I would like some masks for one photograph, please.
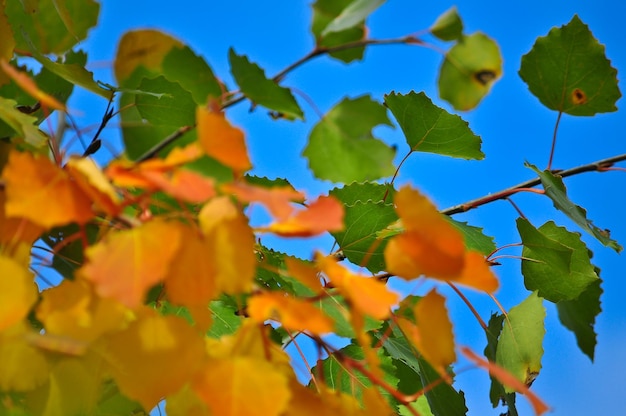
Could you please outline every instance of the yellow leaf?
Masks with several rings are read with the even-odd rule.
[[[370,316],[376,319],[385,319],[391,315],[391,307],[398,303],[399,297],[396,293],[389,291],[385,284],[372,278],[361,276],[353,273],[339,264],[335,258],[330,256],[325,257],[319,254],[316,257],[316,262],[321,271],[325,273],[334,287],[336,287],[356,311]]]
[[[166,276],[169,266],[181,243],[180,232],[180,226],[174,222],[169,223],[161,220],[154,220],[144,224],[138,228],[109,233],[104,240],[86,249],[87,263],[78,271],[79,275],[92,282],[99,296],[113,298],[130,308],[135,308],[141,305],[148,290]]]
[[[43,107],[47,107],[48,109],[66,111],[65,105],[52,96],[39,89],[34,81],[25,73],[19,71],[7,62],[4,58],[0,58],[0,68],[23,90],[32,97],[36,99]]]
[[[244,293],[250,291],[256,270],[256,258],[254,252],[254,236],[248,224],[247,217],[232,203],[228,197],[218,197],[212,199],[204,205],[199,214],[199,222],[205,238],[214,249],[212,256],[214,260],[215,279],[218,292],[224,292],[230,294]]]
[[[36,310],[36,318],[43,323],[48,334],[67,336],[80,341],[91,342],[103,334],[123,327],[127,320],[127,309],[115,300],[97,297],[92,288],[87,282],[80,280],[71,281],[66,279],[57,286],[44,290],[41,295],[42,299]]]
[[[368,388],[363,390],[363,402],[365,409],[369,415],[385,416],[392,416],[396,414],[390,407],[388,402],[383,398],[377,388]]]
[[[118,47],[114,65],[115,74],[117,81],[121,84],[128,79],[137,67],[142,66],[151,71],[158,71],[161,67],[162,61],[172,48],[183,46],[181,42],[157,30],[133,30],[125,33],[121,39]]]
[[[213,415],[228,416],[277,416],[286,411],[290,396],[287,377],[270,363],[264,360],[247,357],[233,357],[235,358],[212,359],[194,382],[192,388],[211,410]]]
[[[198,107],[196,113],[196,118],[198,138],[199,142],[205,151],[207,155],[238,172],[242,173],[252,168],[246,148],[243,131],[231,125],[226,119],[224,113],[214,111],[205,107]]]
[[[66,168],[79,186],[91,199],[99,210],[111,216],[115,216],[120,213],[122,200],[119,194],[115,190],[104,174],[92,159],[73,157],[66,163]]]
[[[31,332],[26,323],[19,323],[1,332],[0,333],[0,391],[28,391],[44,383],[48,376],[48,363],[43,353],[36,348],[30,345],[26,338],[27,334]]]
[[[298,299],[287,296],[281,292],[268,292],[254,296],[248,300],[247,310],[250,317],[257,322],[262,323],[268,319],[278,320],[286,329],[297,331],[307,331],[313,334],[319,335],[333,331],[333,321],[320,310],[309,303]]]
[[[152,409],[162,398],[179,390],[205,363],[204,345],[201,336],[184,319],[174,316],[161,316],[149,309],[142,309],[138,319],[130,324],[128,328],[107,337],[106,350],[106,358],[109,363],[109,368],[121,391],[126,395],[142,404],[145,409]]]
[[[172,395],[168,396],[166,400],[166,405],[165,409],[168,416],[212,416],[207,406],[190,387],[189,385],[185,385],[182,389]]]
[[[0,331],[1,331],[23,320],[28,314],[31,308],[36,301],[38,296],[38,289],[34,282],[34,277],[27,268],[23,266],[13,259],[0,254]]]
[[[94,215],[91,209],[92,202],[64,170],[56,166],[48,159],[40,155],[33,155],[27,152],[22,153],[14,151],[9,154],[9,161],[1,175],[5,182],[6,198],[5,213],[7,217],[18,217],[25,218],[47,229],[56,226],[64,225],[72,222],[85,223],[91,219]]]
[[[0,244],[12,245],[21,242],[31,245],[37,240],[44,230],[44,228],[39,226],[24,218],[7,218],[5,212],[5,207],[6,195],[4,190],[0,190]]]
[[[312,266],[298,259],[289,257],[285,257],[285,262],[289,275],[298,280],[316,293],[321,293],[324,289],[321,284],[319,276],[319,270]]]
[[[447,379],[446,367],[453,363],[456,359],[452,326],[445,305],[445,298],[438,294],[435,290],[431,290],[426,296],[421,299],[413,309],[416,325],[404,318],[398,318],[397,322],[407,338],[418,350],[423,356],[443,377]]]
[[[174,304],[189,306],[206,306],[208,302],[218,296],[216,281],[217,274],[215,257],[216,251],[212,239],[208,239],[201,235],[199,230],[188,227],[180,227],[181,235],[180,239],[184,242],[173,259],[168,273],[165,278],[165,286],[168,299]]]

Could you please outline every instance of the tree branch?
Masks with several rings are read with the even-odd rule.
[[[531,188],[541,184],[540,178],[535,178],[489,195],[484,196],[443,210],[440,212],[446,215],[452,215],[468,211],[479,206],[498,200],[507,198],[509,196],[526,188]],[[594,162],[565,170],[551,170],[552,174],[557,174],[563,178],[576,175],[581,173],[593,171],[603,171],[618,162],[626,160],[626,154],[622,154]]]

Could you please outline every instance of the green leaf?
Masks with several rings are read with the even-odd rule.
[[[534,291],[526,300],[511,309],[507,315],[508,319],[505,323],[498,344],[496,354],[496,363],[502,367],[526,385],[530,385],[538,375],[541,368],[541,360],[543,353],[542,343],[545,333],[544,321],[546,314],[541,298]],[[505,391],[509,393],[514,392],[512,388],[505,386]]]
[[[528,223],[534,230],[530,235],[541,236],[538,240],[530,241],[521,236],[524,243],[522,266],[522,272],[525,278],[525,287],[531,291],[538,290],[540,296],[553,302],[576,299],[590,284],[598,279],[594,267],[590,261],[590,252],[585,244],[581,240],[581,234],[569,232],[565,228],[557,226],[551,221],[541,226],[537,231]],[[568,257],[570,261],[565,268],[560,268],[557,261],[553,262],[548,253],[552,249],[543,246],[544,241],[551,247],[555,242],[559,247],[555,253],[563,254],[560,250],[564,247],[569,248],[568,252],[564,257]]]
[[[363,22],[348,29],[337,32],[333,32],[323,36],[322,33],[330,23],[342,13],[344,9],[350,6],[354,0],[317,0],[313,5],[313,14],[312,29],[317,48],[330,48],[355,42],[364,39],[365,35],[365,26]],[[358,47],[330,53],[330,56],[347,63],[356,60],[362,59],[364,51],[364,47]]]
[[[496,250],[496,246],[493,237],[485,235],[482,228],[469,225],[467,222],[461,222],[453,219],[453,218],[446,216],[446,217],[455,228],[462,233],[464,239],[465,245],[468,250],[477,251],[486,256],[490,254]]]
[[[530,51],[522,57],[519,75],[526,82],[531,93],[537,97],[547,108],[577,116],[591,116],[599,113],[617,111],[615,103],[622,96],[618,87],[617,72],[605,55],[605,48],[594,37],[587,26],[575,14],[571,21],[566,25],[550,30],[547,36],[538,38]]]
[[[372,386],[372,382],[368,377],[357,371],[346,371],[346,367],[337,360],[333,355],[322,361],[322,373],[324,375],[327,386],[333,389],[338,390],[353,396],[361,401],[363,389]],[[383,380],[390,385],[395,385],[398,381],[394,374],[396,370],[390,357],[384,353],[382,349],[378,349],[378,357],[380,361],[380,367],[384,372]],[[355,344],[351,344],[339,350],[339,353],[352,359],[362,361],[365,357],[361,347]],[[380,392],[383,397],[390,399],[391,395],[386,391],[380,388]],[[320,371],[316,366],[311,370],[312,374],[316,374],[316,370]]]
[[[344,298],[338,295],[332,295],[334,296],[325,297],[315,302],[314,305],[321,309],[323,313],[329,316],[335,322],[334,334],[341,337],[350,338],[355,338],[356,335],[349,320],[350,309],[346,304]],[[379,329],[383,322],[366,316],[365,319],[364,330],[369,331]]]
[[[591,220],[587,219],[585,210],[579,206],[570,201],[566,194],[566,190],[561,177],[547,170],[541,171],[535,166],[526,162],[525,165],[533,170],[539,175],[547,196],[553,201],[555,208],[564,213],[579,226],[599,240],[604,245],[612,248],[619,253],[623,248],[614,240],[610,238],[610,232],[599,228],[593,224]]]
[[[404,133],[406,140],[412,151],[426,152],[467,159],[483,159],[484,155],[481,150],[481,139],[472,132],[467,122],[457,115],[451,114],[434,104],[423,92],[418,93],[412,92],[406,95],[393,92],[385,96],[385,103],[394,115]]]
[[[433,415],[438,416],[448,416],[465,415],[468,410],[465,403],[464,392],[455,390],[450,384],[441,381],[441,376],[425,359],[418,358],[421,380],[424,386],[431,386],[432,388],[425,393],[429,405]]]
[[[219,101],[219,99],[226,91],[223,85],[215,76],[211,68],[203,58],[197,55],[188,47],[173,47],[163,59],[161,64],[163,75],[170,81],[179,83],[183,88],[191,93],[196,104],[203,105],[208,102],[209,96]]]
[[[309,160],[309,166],[317,178],[343,183],[360,182],[367,180],[373,180],[392,175],[395,170],[393,163],[395,151],[381,141],[372,136],[372,129],[376,126],[383,124],[392,126],[385,109],[382,105],[367,96],[363,96],[355,99],[346,98],[328,112],[325,116],[313,129],[310,135],[308,144],[304,150],[303,155]]]
[[[30,50],[34,58],[46,69],[72,84],[77,85],[105,98],[110,99],[113,93],[109,90],[103,89],[93,78],[93,73],[85,70],[86,55],[82,52],[73,53],[68,54],[65,64],[52,61],[32,47]]]
[[[258,263],[259,262],[256,273],[256,281],[261,286],[271,290],[281,290],[299,296],[311,296],[315,293],[299,281],[286,274],[285,257],[292,257],[284,253],[278,252],[263,246],[256,246]]]
[[[487,337],[487,344],[484,351],[485,357],[491,362],[495,362],[498,342],[502,329],[504,320],[504,315],[495,313],[491,315],[487,328],[485,332]],[[496,408],[502,402],[508,406],[508,416],[516,416],[518,415],[515,403],[515,392],[511,393],[506,393],[503,386],[497,378],[490,376],[491,381],[490,392],[490,399],[493,407]]]
[[[266,78],[264,71],[257,65],[249,61],[245,55],[238,56],[231,47],[229,51],[229,60],[231,67],[231,72],[240,88],[242,93],[254,103],[261,105],[269,109],[285,115],[288,119],[303,119],[304,114],[289,89],[278,85],[275,81]]]
[[[353,0],[346,8],[342,10],[340,14],[331,21],[322,32],[321,35],[324,36],[328,35],[329,33],[338,32],[348,29],[360,24],[377,8],[385,2],[385,0]]]
[[[474,34],[462,37],[446,54],[445,59],[440,70],[438,82],[440,97],[450,103],[455,109],[463,111],[470,110],[477,106],[491,88],[494,83],[502,74],[502,60],[498,46],[493,40],[481,33]]]
[[[388,185],[369,183],[353,183],[344,187],[331,190],[329,194],[339,199],[344,205],[344,215],[345,230],[332,233],[346,258],[354,264],[366,267],[370,271],[375,273],[385,269],[384,257],[383,252],[387,241],[378,238],[377,233],[398,219],[397,214],[393,206],[393,188]]]
[[[458,14],[456,6],[453,6],[437,18],[437,19],[430,28],[430,32],[439,39],[446,41],[461,40],[463,29],[463,22]]]
[[[240,326],[243,318],[236,313],[236,309],[225,303],[224,301],[219,300],[210,302],[209,308],[211,311],[213,319],[213,323],[206,335],[213,338],[220,338],[223,336],[233,334]]]
[[[1,97],[0,98],[0,119],[6,123],[10,128],[14,130],[17,134],[25,143],[36,148],[40,148],[46,145],[48,139],[46,135],[40,131],[34,123],[37,121],[37,118],[23,113],[15,108],[18,103],[13,100]]]
[[[35,3],[19,1],[6,1],[5,10],[16,37],[16,49],[29,50],[29,41],[43,54],[53,54],[61,55],[86,38],[88,30],[97,24],[100,5],[95,0],[65,0],[61,2],[57,0],[41,0]]]
[[[594,328],[596,318],[601,311],[600,301],[600,297],[603,292],[600,279],[595,279],[577,299],[569,301],[565,301],[557,303],[558,316],[562,324],[574,333],[580,350],[585,354],[593,361],[596,342],[596,334]]]

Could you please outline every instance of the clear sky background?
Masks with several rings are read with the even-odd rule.
[[[482,139],[486,160],[473,162],[423,154],[413,154],[401,170],[396,184],[411,183],[430,196],[441,209],[505,188],[534,177],[523,165],[525,160],[544,168],[547,163],[556,113],[543,107],[517,75],[522,55],[528,52],[538,36],[545,36],[552,27],[566,24],[576,13],[605,47],[621,81],[626,70],[626,51],[623,31],[626,2],[605,0],[583,1],[532,0],[521,2],[438,1],[389,0],[367,20],[371,38],[397,37],[425,30],[449,7],[456,5],[465,24],[465,34],[481,30],[499,43],[504,60],[504,76],[477,109],[461,115]],[[102,2],[100,22],[83,46],[89,53],[90,67],[98,80],[114,84],[112,65],[119,39],[125,31],[137,28],[157,28],[180,39],[208,61],[216,74],[231,88],[236,88],[229,72],[227,53],[231,45],[238,54],[245,54],[272,75],[312,50],[311,1],[214,1],[110,0]],[[574,336],[560,325],[554,306],[546,301],[547,312],[543,370],[531,388],[551,406],[553,415],[626,414],[626,323],[624,305],[626,258],[618,255],[585,234],[583,238],[594,253],[594,262],[601,267],[603,280],[602,313],[597,320],[598,342],[594,364],[578,350]],[[388,92],[424,91],[436,104],[452,112],[451,108],[437,97],[436,79],[442,55],[430,49],[413,46],[378,46],[367,49],[364,61],[349,65],[324,57],[315,59],[286,77],[284,85],[304,92],[323,114],[345,97],[356,97],[367,93],[380,102]],[[272,121],[262,108],[250,114],[247,102],[228,110],[228,118],[246,131],[255,174],[270,177],[288,177],[294,186],[312,196],[325,193],[335,185],[313,179],[301,154],[312,126],[319,119],[316,110],[296,95],[306,114],[306,122]],[[567,168],[626,152],[624,141],[625,112],[621,111],[588,118],[562,117],[553,168]],[[588,173],[565,180],[571,200],[584,207],[596,225],[610,229],[613,237],[626,246],[626,172]],[[521,241],[514,224],[517,214],[508,202],[496,202],[455,218],[484,228],[487,235],[495,236],[498,246]],[[465,391],[469,415],[498,415],[488,402],[488,375],[460,361],[456,386]],[[481,328],[458,297],[442,286],[456,331],[456,342],[481,352],[486,340]],[[507,309],[521,302],[529,293],[524,289],[519,260],[504,259],[496,271],[503,285],[496,296]],[[573,231],[581,231],[553,209],[549,199],[532,194],[513,197],[535,227],[551,219]],[[83,113],[76,119],[81,126],[98,125],[107,103],[88,92],[78,91],[69,106]],[[277,247],[308,258],[315,249],[330,250],[329,239],[314,239]],[[399,128],[376,128],[376,136],[398,147],[398,161],[409,151]],[[497,308],[486,296],[466,291],[485,320]],[[119,135],[113,122],[101,137],[115,152],[120,150]],[[521,395],[518,400],[520,415],[533,413]],[[415,290],[424,294],[434,283],[426,283]],[[519,249],[509,249],[503,253],[519,255]]]

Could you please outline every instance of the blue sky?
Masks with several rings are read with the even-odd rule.
[[[550,28],[566,24],[576,12],[605,47],[621,81],[626,67],[623,29],[626,4],[618,1],[559,1],[493,2],[459,1],[419,2],[408,0],[389,0],[368,19],[371,39],[395,37],[426,30],[443,11],[456,4],[465,24],[465,33],[481,31],[498,41],[504,60],[504,76],[477,109],[461,115],[482,139],[486,160],[472,162],[428,155],[412,155],[399,174],[398,184],[411,183],[430,196],[441,209],[499,190],[531,178],[533,173],[523,166],[525,160],[544,168],[547,163],[556,113],[543,107],[518,76],[521,56],[529,51],[537,37],[546,35]],[[216,74],[234,89],[226,57],[231,46],[272,75],[310,51],[314,44],[310,33],[311,1],[220,2],[137,0],[131,2],[103,1],[99,26],[90,32],[90,38],[84,45],[97,80],[113,83],[112,64],[119,38],[129,29],[157,28],[178,38],[207,60]],[[603,277],[602,313],[597,320],[598,345],[594,364],[578,350],[573,335],[559,324],[555,308],[547,302],[546,334],[542,372],[531,388],[551,406],[553,415],[591,414],[626,414],[626,399],[621,389],[626,383],[626,321],[623,310],[626,259],[584,235]],[[388,92],[424,91],[436,104],[451,111],[450,107],[438,98],[436,80],[442,57],[433,50],[412,46],[381,46],[367,49],[364,61],[347,65],[325,57],[315,59],[286,77],[284,85],[303,91],[323,113],[346,96],[354,97],[369,93],[380,102]],[[306,115],[306,122],[271,121],[262,109],[250,114],[246,102],[228,110],[230,120],[245,130],[256,174],[271,177],[289,177],[293,184],[313,196],[326,192],[335,185],[313,179],[301,154],[312,126],[318,119],[315,110],[297,95]],[[554,168],[567,168],[626,152],[623,135],[626,115],[620,111],[591,117],[561,119]],[[565,180],[571,200],[588,209],[588,215],[599,227],[611,229],[613,237],[626,246],[626,216],[620,213],[626,199],[625,172],[587,173]],[[497,202],[454,218],[485,228],[485,233],[496,237],[498,245],[520,242],[514,223],[517,214],[507,202]],[[455,327],[457,342],[482,352],[485,341],[481,329],[459,298],[443,288]],[[497,415],[488,402],[488,377],[479,369],[463,371],[457,378],[457,386],[465,391],[470,415]],[[519,261],[512,258],[496,269],[503,285],[496,296],[508,309],[528,296],[521,278]],[[573,231],[581,231],[553,209],[549,201],[536,195],[521,195],[513,198],[536,227],[551,219]],[[97,125],[107,104],[99,98],[79,90],[69,106],[83,113],[76,118],[80,126]],[[388,143],[398,145],[398,161],[408,150],[399,128],[376,128],[375,134]],[[316,249],[330,250],[328,239],[317,239],[287,246],[294,253],[307,257]],[[496,306],[481,294],[466,292],[486,320]],[[101,137],[119,150],[119,138],[116,129],[108,128]],[[518,400],[521,415],[532,413],[522,396]],[[430,283],[419,287],[420,292],[429,288]],[[469,368],[462,361],[456,369]]]

